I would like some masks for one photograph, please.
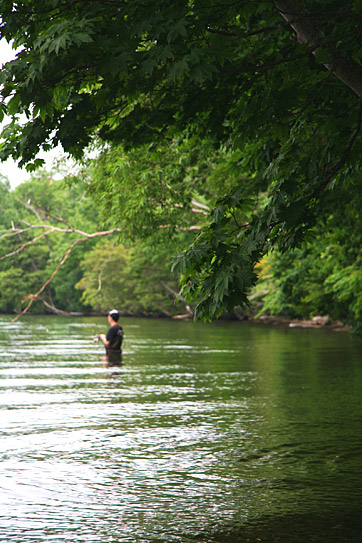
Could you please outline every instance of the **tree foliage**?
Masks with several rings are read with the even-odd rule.
[[[127,221],[133,236],[159,231],[164,219],[179,227],[180,213],[187,226],[186,207],[190,210],[193,194],[202,195],[202,176],[185,168],[178,154],[187,143],[200,150],[207,164],[219,151],[238,158],[239,183],[214,195],[215,207],[203,228],[176,261],[175,269],[183,273],[183,295],[200,301],[196,314],[209,318],[238,303],[245,303],[248,292],[256,279],[255,264],[274,247],[283,252],[299,245],[309,231],[351,191],[360,191],[362,66],[361,23],[362,8],[360,2],[329,2],[283,0],[254,2],[221,0],[202,0],[171,2],[167,0],[91,1],[49,0],[14,2],[4,0],[0,6],[1,36],[22,48],[15,60],[7,64],[1,74],[3,108],[13,119],[4,132],[0,158],[11,156],[32,168],[37,165],[37,151],[61,143],[64,149],[79,158],[94,136],[112,146],[121,145],[124,153],[108,180],[93,181],[92,190],[101,197],[114,225]],[[125,156],[137,156],[141,156],[139,167],[123,163]],[[150,162],[157,167],[145,166],[145,148],[151,145]],[[162,184],[162,164],[167,170],[168,190]],[[134,180],[143,169],[144,183],[137,187]],[[258,186],[245,180],[259,178],[262,173],[265,179]],[[186,160],[196,164],[189,149]],[[265,196],[262,202],[256,195],[262,189]],[[17,117],[25,112],[25,124]]]
[[[37,312],[104,312],[115,306],[130,314],[170,316],[184,312],[184,304],[175,304],[177,293],[177,278],[170,273],[171,259],[177,245],[176,237],[172,242],[165,240],[163,244],[156,244],[149,240],[142,243],[123,245],[120,241],[120,232],[111,229],[104,232],[99,230],[99,212],[80,182],[69,184],[65,181],[54,181],[51,173],[42,172],[11,192],[5,179],[0,184],[0,277],[2,288],[0,294],[0,311],[21,313],[29,302],[35,300],[30,309]]]
[[[354,324],[358,328],[362,318],[362,263],[361,246],[362,218],[360,212],[360,194],[352,190],[347,195],[340,192],[341,206],[325,214],[319,221],[311,236],[299,248],[286,253],[274,252],[261,265],[261,275],[258,287],[262,302],[262,312],[269,312],[274,315],[309,318],[315,315],[327,315],[331,318]]]
[[[19,185],[15,191],[10,191],[8,184],[0,184],[2,210],[0,222],[0,272],[2,287],[0,295],[0,310],[8,312],[20,311],[25,300],[30,300],[30,294],[38,291],[52,273],[77,235],[69,229],[65,223],[66,219],[72,219],[75,228],[94,228],[95,210],[89,198],[84,198],[82,187],[74,187],[69,191],[63,182],[53,182],[51,175],[41,173],[30,182]],[[79,264],[85,251],[81,249],[72,254],[64,266],[63,273],[68,276],[68,282],[57,283],[57,278],[47,291],[45,298],[40,299],[34,306],[35,311],[42,310],[44,300],[49,304],[69,311],[80,310],[80,295],[74,289],[74,283],[81,278]],[[63,228],[67,228],[68,234],[64,237]],[[64,218],[61,222],[56,216]]]
[[[177,286],[177,279],[170,274],[170,258],[172,254],[169,245],[158,246],[158,248],[141,245],[135,245],[129,247],[106,240],[103,244],[98,244],[86,255],[81,264],[82,276],[76,287],[82,291],[82,301],[91,306],[93,310],[106,312],[111,307],[121,308],[123,312],[133,315],[154,316],[170,316],[182,313],[184,309],[183,304],[176,304]]]

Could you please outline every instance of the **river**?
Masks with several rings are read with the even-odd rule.
[[[151,319],[122,319],[125,335],[122,364],[111,365],[104,358],[102,345],[93,343],[91,337],[107,330],[106,318],[72,318],[28,316],[15,323],[5,315],[0,316],[1,439],[0,444],[0,542],[161,543],[303,543],[314,542],[337,543],[362,541],[362,341],[342,332],[269,326],[232,322],[208,324]]]

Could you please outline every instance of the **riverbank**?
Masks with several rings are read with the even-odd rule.
[[[325,328],[337,331],[344,331],[351,332],[351,327],[347,325],[340,321],[332,321],[329,317],[325,316],[316,316],[310,319],[288,319],[284,317],[280,317],[268,315],[263,315],[259,317],[252,317],[247,320],[257,324],[280,325],[284,325],[292,328],[296,327],[305,328]]]
[[[323,328],[338,331],[352,332],[352,327],[340,321],[330,319],[328,316],[316,316],[310,319],[297,318],[293,319],[279,316],[267,315],[262,315],[258,317],[254,315],[232,313],[230,314],[223,314],[219,320],[223,320],[249,322],[257,324],[270,325],[287,326],[291,328],[297,327],[304,328],[312,328],[319,329]],[[194,318],[188,314],[180,314],[172,317],[173,320],[191,320]]]
[[[224,314],[217,320],[248,322],[256,324],[280,326],[307,328],[323,328],[338,331],[352,332],[352,327],[340,321],[330,319],[328,316],[316,316],[310,319],[297,318],[293,319],[279,316],[265,315],[260,316],[234,313]],[[193,320],[193,316],[191,313],[171,315],[163,313],[157,314],[135,313],[119,310],[120,318],[148,318],[146,319],[162,318],[166,320]],[[58,310],[57,312],[41,313],[28,313],[31,315],[40,315],[72,317],[107,317],[107,312],[70,312]],[[0,314],[6,314],[1,312]]]

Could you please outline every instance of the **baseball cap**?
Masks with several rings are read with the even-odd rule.
[[[117,321],[119,317],[119,313],[116,309],[112,309],[108,314],[116,321]]]

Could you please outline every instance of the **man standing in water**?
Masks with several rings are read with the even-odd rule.
[[[107,355],[117,354],[121,354],[121,349],[123,338],[123,331],[122,326],[118,325],[119,313],[117,310],[113,309],[108,314],[108,320],[110,327],[107,334],[101,334],[97,337],[104,343]]]

